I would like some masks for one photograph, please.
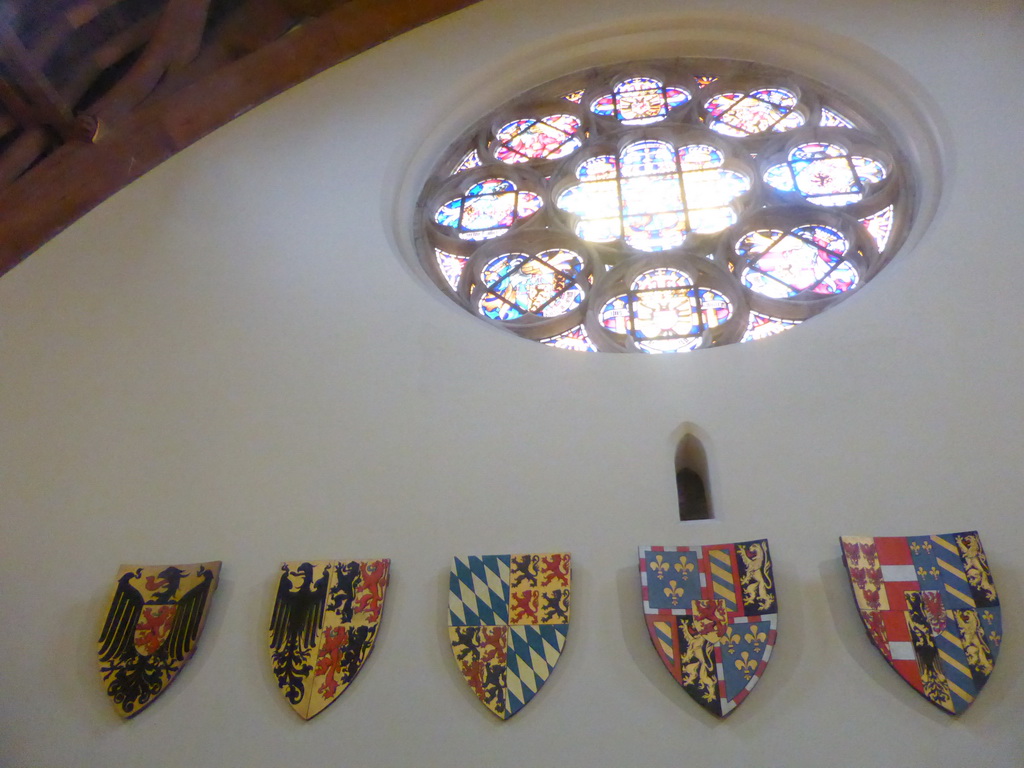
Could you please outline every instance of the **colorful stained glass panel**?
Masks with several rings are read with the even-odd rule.
[[[750,179],[742,173],[722,168],[724,156],[721,150],[706,144],[686,145],[677,150],[665,141],[645,140],[625,146],[617,163],[612,156],[600,156],[588,159],[575,171],[580,183],[566,188],[555,201],[558,207],[579,217],[576,227],[577,236],[596,242],[606,242],[621,237],[631,247],[645,251],[658,251],[680,246],[689,232],[711,233],[721,231],[736,222],[737,216],[732,203],[750,189]],[[621,176],[616,180],[613,176],[621,167]]]
[[[452,170],[451,175],[454,175],[463,171],[478,167],[482,165],[478,152],[474,149],[467,153],[462,159],[456,167]]]
[[[824,107],[821,111],[821,116],[819,124],[822,127],[834,127],[855,128],[854,123],[835,111]]]
[[[657,268],[643,273],[632,282],[628,293],[615,297],[606,303],[599,314],[601,324],[611,332],[632,337],[640,350],[652,353],[688,351],[702,346],[704,331],[727,321],[733,314],[732,304],[723,294],[712,289],[694,286],[691,277],[681,270],[670,268]]]
[[[787,162],[771,166],[764,174],[764,181],[776,189],[786,192],[797,192],[810,203],[823,206],[842,206],[861,201],[867,193],[866,185],[881,182],[887,175],[886,167],[879,161],[868,157],[850,155],[848,151],[839,145],[818,142],[799,145],[790,151]]]
[[[615,179],[618,175],[618,161],[613,155],[601,155],[590,158],[581,164],[577,170],[577,178],[586,181],[606,179]]]
[[[474,185],[461,197],[451,200],[440,207],[435,214],[435,222],[457,230],[460,238],[470,240],[483,240],[501,236],[506,233],[517,220],[531,216],[539,210],[543,204],[540,196],[532,192],[517,190],[516,185],[508,179],[492,178],[481,181]]]
[[[676,158],[671,146],[668,142],[647,140],[635,142],[625,147],[621,154],[621,177],[645,176],[675,172],[677,168]]]
[[[894,206],[890,205],[877,213],[860,220],[860,224],[864,225],[875,241],[877,248],[880,253],[884,251],[890,238],[894,221]]]
[[[640,125],[658,122],[665,119],[671,110],[686,104],[690,99],[690,94],[687,90],[677,87],[667,87],[659,80],[647,77],[633,77],[618,83],[610,93],[595,100],[591,105],[591,109],[595,114],[614,117],[625,125]]]
[[[772,131],[781,132],[798,127],[804,123],[804,116],[794,110],[797,104],[796,95],[784,88],[757,89],[747,94],[736,92],[718,94],[704,104],[710,116],[709,127],[713,130],[727,136],[742,137]]]
[[[657,214],[626,216],[622,219],[624,240],[630,246],[639,250],[651,252],[682,246],[686,229],[686,219],[682,211]]]
[[[808,224],[784,233],[779,230],[760,230],[748,233],[741,238],[736,247],[736,252],[751,259],[751,264],[743,272],[741,278],[744,285],[757,293],[773,298],[789,298],[807,291],[826,295],[840,293],[852,289],[860,278],[855,267],[843,258],[850,245],[843,235],[832,228]]]
[[[499,143],[494,152],[496,159],[509,164],[520,163],[538,159],[556,159],[567,156],[579,148],[581,141],[576,135],[580,131],[581,121],[572,115],[548,115],[542,119],[526,118],[507,123],[496,132],[496,138]]]
[[[573,351],[596,352],[597,349],[584,328],[581,324],[561,334],[541,340],[543,344]]]
[[[532,256],[521,253],[506,254],[491,260],[480,273],[487,290],[479,302],[478,310],[484,317],[502,321],[513,320],[530,314],[542,317],[556,317],[572,310],[583,300],[584,292],[579,283],[583,269],[583,260],[577,253],[566,249],[551,249]]]
[[[690,144],[679,149],[678,153],[680,170],[685,171],[703,170],[720,167],[724,162],[724,154],[715,147],[704,144]]]
[[[464,257],[449,253],[439,249],[435,249],[435,256],[439,269],[446,280],[453,290],[457,290],[466,264],[469,260],[468,257]]]
[[[740,341],[745,342],[765,338],[782,332],[798,325],[800,321],[787,320],[751,311],[749,318],[747,330]]]

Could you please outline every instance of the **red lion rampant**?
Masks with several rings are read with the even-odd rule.
[[[356,613],[365,614],[367,621],[376,622],[380,618],[382,594],[382,586],[386,586],[386,578],[389,570],[384,563],[379,561],[360,564],[361,580],[358,597],[355,608]]]
[[[543,557],[542,560],[544,580],[544,585],[548,586],[552,585],[557,581],[563,586],[569,586],[569,567],[570,561],[568,556],[563,554],[556,554],[550,557]]]
[[[341,654],[348,642],[348,633],[345,626],[327,628],[325,632],[323,647],[319,650],[315,672],[316,676],[326,675],[325,680],[318,690],[327,700],[334,697],[339,683],[335,678],[341,667]]]
[[[513,624],[537,623],[537,615],[538,593],[536,590],[524,590],[523,592],[513,592],[513,600],[511,620]]]

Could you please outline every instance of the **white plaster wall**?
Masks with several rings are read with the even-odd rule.
[[[1024,766],[1021,527],[1022,463],[1020,306],[1024,23],[1019,2],[880,1],[487,0],[336,67],[225,127],[117,195],[0,280],[0,763],[6,766],[550,766],[994,766]],[[932,122],[945,157],[935,218],[880,278],[850,300],[795,331],[761,342],[676,357],[565,354],[494,331],[439,296],[408,264],[408,213],[434,152],[495,100],[582,64],[663,51],[668,39],[729,38],[730,25],[761,50],[775,27],[794,30],[776,54],[781,64],[807,46],[835,51],[839,80],[851,59],[907,90]],[[840,564],[837,536],[935,533],[979,528],[1005,605],[1005,643],[990,685],[966,715],[953,720],[928,704],[891,672],[863,634]],[[638,604],[637,543],[708,544],[765,536],[771,540],[782,610],[778,645],[766,674],[747,702],[724,723],[707,715],[671,680],[650,646]],[[446,644],[444,604],[450,555],[562,549],[574,553],[573,625],[562,661],[539,697],[507,724],[488,715],[459,677]],[[278,564],[283,559],[391,556],[393,579],[378,647],[342,700],[310,723],[299,721],[276,690],[264,646]],[[196,657],[162,698],[133,722],[121,722],[106,700],[93,657],[100,622],[119,562],[179,563],[223,559],[221,588]],[[672,467],[675,435],[684,421],[705,432],[717,520],[689,525],[676,520]]]

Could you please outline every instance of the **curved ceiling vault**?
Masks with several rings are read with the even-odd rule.
[[[413,28],[479,0],[131,0],[0,0],[0,275],[4,274],[53,236],[133,180],[208,133],[273,96],[346,59]]]

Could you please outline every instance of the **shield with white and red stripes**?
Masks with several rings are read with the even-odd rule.
[[[725,717],[741,704],[762,676],[777,638],[777,602],[768,543],[765,539],[738,543],[687,547],[643,546],[638,549],[644,614],[653,645],[672,676],[699,703],[718,717]]]
[[[1002,637],[1000,605],[985,554],[976,530],[958,533],[902,537],[841,537],[842,552],[857,606],[870,639],[897,673],[927,700],[949,714],[961,714],[974,701],[994,668]]]

